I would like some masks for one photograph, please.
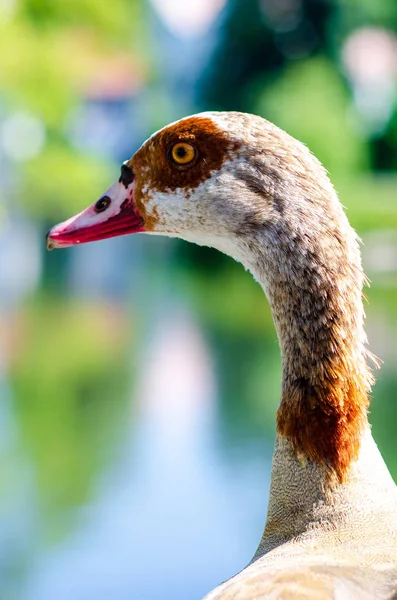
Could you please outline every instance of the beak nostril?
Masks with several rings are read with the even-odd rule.
[[[109,196],[104,196],[98,200],[95,205],[95,211],[98,213],[104,212],[109,206],[111,202],[111,200]]]
[[[134,181],[135,176],[133,171],[131,167],[130,167],[125,163],[123,163],[121,167],[121,174],[119,180],[124,186],[127,189],[130,184]]]

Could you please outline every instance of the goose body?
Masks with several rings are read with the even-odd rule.
[[[281,400],[277,415],[277,433],[273,458],[269,506],[265,529],[255,556],[245,569],[207,595],[206,600],[323,599],[391,599],[397,595],[397,489],[372,437],[367,417],[368,396],[373,380],[367,361],[371,356],[367,349],[363,321],[362,288],[365,281],[357,239],[323,167],[305,146],[261,117],[240,113],[202,113],[178,121],[157,132],[122,166],[120,178],[95,204],[48,232],[48,247],[63,247],[116,235],[141,232],[179,237],[198,244],[212,246],[240,261],[255,277],[268,297],[280,345],[283,371]]]

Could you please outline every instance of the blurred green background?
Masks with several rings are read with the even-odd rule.
[[[121,162],[131,156],[149,134],[170,121],[200,110],[242,110],[261,114],[307,144],[327,167],[351,222],[363,239],[363,263],[371,280],[366,311],[371,350],[384,360],[374,389],[370,415],[375,437],[396,479],[397,368],[397,3],[393,0],[111,0],[0,0],[0,600],[197,599],[246,564],[256,549],[265,520],[275,417],[280,385],[280,356],[269,310],[261,290],[239,264],[208,249],[195,247],[173,240],[132,236],[47,254],[43,238],[49,226],[92,203],[118,175]]]

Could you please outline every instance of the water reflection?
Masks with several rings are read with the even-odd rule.
[[[15,597],[30,600],[109,598],[164,598],[164,590],[173,598],[200,598],[213,586],[236,571],[250,559],[258,541],[264,521],[269,470],[268,447],[264,441],[261,448],[251,448],[234,464],[231,456],[220,455],[217,449],[217,375],[214,371],[213,352],[203,339],[201,331],[187,309],[180,302],[180,308],[167,309],[168,317],[153,324],[145,347],[140,347],[139,374],[132,399],[123,411],[124,419],[116,427],[119,438],[117,456],[91,487],[89,501],[70,511],[58,510],[56,518],[62,525],[63,535],[59,541],[40,545],[40,535],[34,539],[35,560],[30,559],[23,594]]]

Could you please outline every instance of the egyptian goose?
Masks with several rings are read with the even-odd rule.
[[[362,288],[365,280],[361,264],[358,242],[322,165],[307,148],[274,125],[257,116],[231,112],[206,112],[182,119],[153,134],[127,163],[122,164],[120,177],[97,202],[73,218],[52,228],[46,237],[49,250],[125,234],[141,232],[178,237],[191,242],[212,246],[241,262],[261,284],[270,304],[281,350],[283,372],[267,521],[259,547],[249,566],[206,596],[206,600],[302,599],[339,599],[392,598],[397,588],[397,489],[372,437],[367,418],[370,387],[374,380],[367,363],[366,337],[363,326]]]

